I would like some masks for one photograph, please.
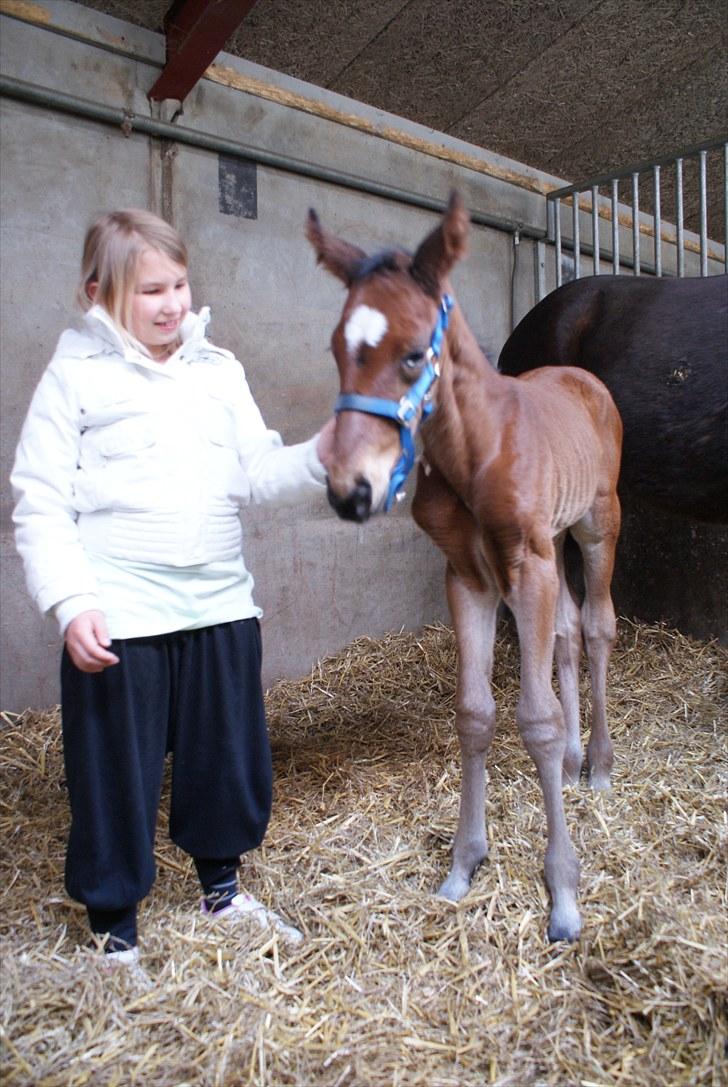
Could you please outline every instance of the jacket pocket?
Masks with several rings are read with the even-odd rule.
[[[147,414],[150,409],[147,401],[141,395],[128,395],[123,397],[99,402],[85,402],[81,409],[81,416],[84,429],[92,429],[101,428],[124,421],[138,419]]]
[[[104,458],[113,458],[125,456],[133,456],[155,445],[155,433],[150,421],[137,416],[120,420],[106,425],[87,429],[83,434],[81,446],[82,454],[87,450],[95,453]]]
[[[225,400],[212,393],[208,393],[205,409],[206,413],[206,433],[213,445],[237,451],[238,443],[235,422],[232,409]]]
[[[210,444],[211,464],[213,469],[210,478],[210,496],[213,502],[220,502],[229,507],[231,505],[239,507],[247,505],[250,499],[250,485],[240,460],[238,436],[233,411],[226,401],[209,392],[205,407],[206,415],[205,434]]]
[[[151,420],[138,415],[86,430],[82,436],[80,461],[74,480],[74,507],[79,512],[92,512],[102,509],[132,509],[151,510],[164,503],[165,489],[165,477],[158,460],[156,433]]]

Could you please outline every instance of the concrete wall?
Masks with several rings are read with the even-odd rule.
[[[12,542],[9,474],[17,438],[32,393],[70,316],[83,235],[93,217],[113,207],[146,205],[169,218],[189,241],[194,305],[212,305],[212,338],[238,354],[267,422],[292,442],[313,434],[329,414],[336,391],[335,369],[327,345],[343,299],[341,286],[317,267],[303,232],[307,209],[314,205],[326,224],[370,252],[391,243],[413,248],[438,219],[434,212],[334,182],[263,165],[243,167],[214,152],[154,138],[5,98],[0,101],[2,253],[0,498],[2,639],[0,708],[13,711],[53,704],[58,700],[57,667],[60,645],[54,623],[35,614]],[[302,161],[317,170],[334,171],[443,203],[455,185],[470,208],[524,229],[514,273],[513,235],[506,229],[474,226],[469,257],[453,276],[457,296],[482,346],[495,359],[512,326],[536,301],[536,271],[542,253],[527,233],[545,230],[545,191],[559,180],[322,90],[225,55],[188,98],[176,124]],[[264,607],[265,682],[302,674],[319,658],[356,638],[446,618],[442,558],[408,518],[407,504],[362,528],[341,523],[323,502],[290,510],[256,509],[245,513],[246,557],[256,577],[258,602]],[[164,41],[153,33],[59,0],[53,3],[13,6],[24,18],[0,16],[0,65],[3,75],[145,116],[173,117],[174,105],[150,106],[146,96],[163,62]],[[546,289],[554,285],[552,261],[545,262]]]
[[[15,711],[52,704],[58,699],[57,666],[60,644],[54,623],[35,614],[13,546],[8,479],[17,438],[32,393],[71,314],[82,240],[87,224],[100,212],[119,206],[146,205],[168,216],[190,243],[193,303],[213,306],[212,337],[240,357],[266,420],[291,442],[311,435],[329,415],[336,390],[335,370],[327,344],[344,298],[340,284],[318,268],[303,232],[308,206],[315,206],[326,224],[370,251],[394,242],[412,248],[438,219],[434,213],[269,167],[256,167],[257,209],[254,219],[221,211],[226,166],[214,152],[161,142],[85,119],[3,98],[0,104],[2,129],[2,434],[0,447],[2,492],[2,709]],[[418,626],[446,615],[441,557],[413,525],[405,505],[362,529],[339,521],[323,502],[290,510],[251,510],[245,514],[246,552],[264,611],[265,681],[303,674],[321,656],[360,635]],[[454,151],[477,155],[497,175],[513,169],[538,182],[537,174],[397,119],[224,55],[225,80],[258,79],[269,88],[268,98],[205,79],[186,101],[178,123],[442,201],[456,184],[469,204],[517,221],[543,225],[543,198],[522,188],[372,134],[372,127],[399,127],[411,142],[438,139]],[[161,37],[67,2],[26,6],[44,15],[36,23],[0,16],[1,69],[6,76],[149,116],[146,93],[162,64],[164,49]],[[506,232],[475,227],[469,259],[453,279],[459,298],[482,344],[495,356],[509,332],[512,241]],[[518,317],[534,302],[532,261],[525,258],[516,291]],[[285,105],[291,94],[306,95],[318,105],[315,113]],[[357,117],[355,127],[338,123],[341,112]],[[233,196],[225,211],[238,210]]]

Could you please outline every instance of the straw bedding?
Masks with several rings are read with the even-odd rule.
[[[458,807],[459,755],[453,727],[455,656],[452,633],[444,626],[357,642],[298,682],[277,684],[267,695],[276,774],[274,815],[264,847],[245,862],[245,886],[303,929],[307,940],[299,949],[248,928],[215,927],[196,912],[197,885],[190,861],[166,840],[164,797],[157,845],[159,879],[140,911],[142,961],[152,981],[148,989],[124,972],[104,973],[102,956],[86,946],[85,912],[65,897],[62,882],[67,815],[57,711],[3,716],[1,739],[2,785],[2,1072],[5,1085],[255,1085],[311,1087],[460,1087],[489,1084],[671,1085],[726,1084],[726,650],[664,629],[622,623],[610,671],[609,705],[617,758],[612,793],[593,796],[584,785],[566,789],[567,817],[582,864],[581,902],[585,930],[576,946],[546,943],[547,901],[541,874],[544,832],[540,791],[513,724],[519,655],[506,626],[499,638],[494,679],[501,724],[489,758],[488,818],[491,853],[459,906],[439,900],[432,893],[446,872]]]

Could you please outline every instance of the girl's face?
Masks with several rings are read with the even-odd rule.
[[[157,249],[147,248],[139,258],[131,312],[132,333],[147,349],[152,357],[165,357],[167,348],[176,342],[181,324],[190,309],[191,297],[186,268],[174,261]]]

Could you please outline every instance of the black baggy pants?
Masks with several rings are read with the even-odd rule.
[[[258,620],[250,619],[200,629],[152,637],[112,641],[112,648],[120,663],[93,675],[77,670],[64,650],[61,669],[64,755],[72,818],[66,861],[66,887],[69,894],[92,910],[113,911],[133,906],[149,892],[155,877],[153,849],[165,754],[173,753],[169,837],[187,853],[200,858],[232,858],[255,847],[262,841],[270,815],[272,787],[271,757],[261,685],[261,640]]]

